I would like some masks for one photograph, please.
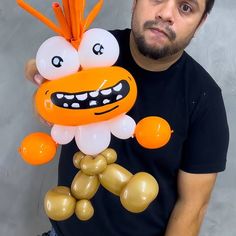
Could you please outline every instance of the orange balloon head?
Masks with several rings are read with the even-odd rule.
[[[59,25],[53,23],[52,21],[32,7],[23,0],[16,0],[19,5],[54,31],[60,35],[51,38],[45,41],[40,47],[37,53],[36,60],[37,69],[41,75],[49,81],[45,82],[38,90],[35,97],[36,109],[41,117],[50,123],[67,126],[78,126],[107,120],[129,111],[136,100],[137,90],[135,82],[131,74],[124,69],[117,67],[112,67],[119,56],[119,46],[117,41],[111,33],[105,30],[96,28],[87,30],[96,17],[102,6],[104,0],[99,0],[85,18],[85,1],[75,0],[63,0],[63,7],[58,3],[54,3],[52,7]]]
[[[57,80],[49,81],[40,86],[36,94],[35,99],[36,108],[38,112],[43,118],[51,123],[70,126],[77,126],[97,122],[108,120],[121,114],[128,112],[135,102],[137,94],[137,90],[134,78],[132,76],[129,72],[122,68],[118,67],[106,67],[100,68],[84,70]]]

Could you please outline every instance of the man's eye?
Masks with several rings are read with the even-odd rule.
[[[183,4],[180,6],[180,10],[184,13],[191,13],[192,12],[192,8],[187,4]]]
[[[62,58],[60,56],[56,56],[52,58],[52,62],[53,66],[57,67],[55,68],[60,68],[62,66],[62,62],[64,62]]]
[[[159,3],[163,0],[154,0],[151,2],[155,3]]]

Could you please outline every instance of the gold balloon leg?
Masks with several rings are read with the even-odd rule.
[[[75,176],[71,186],[71,191],[74,197],[79,200],[80,199],[91,199],[96,193],[98,189],[100,184],[98,178],[99,177],[95,175],[93,176],[89,176],[85,174],[81,171],[80,170],[76,176]]]
[[[120,195],[120,199],[123,206],[129,211],[134,213],[138,213],[144,211],[149,205],[157,196],[159,189],[158,183],[157,182],[153,176],[149,174],[144,172],[141,172],[134,175],[129,182],[122,190]]]
[[[91,219],[94,213],[94,209],[90,201],[88,200],[79,200],[76,204],[75,213],[78,218],[79,219],[83,221],[87,221],[87,220]]]
[[[66,220],[74,214],[76,203],[76,199],[72,196],[69,188],[68,187],[58,186],[48,191],[46,195],[45,196],[44,202],[44,206],[47,216],[52,219],[58,221]]]

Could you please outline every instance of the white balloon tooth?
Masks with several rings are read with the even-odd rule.
[[[76,97],[79,101],[83,101],[87,99],[88,98],[88,94],[86,93],[82,94],[76,95]]]
[[[123,98],[123,96],[122,95],[118,95],[116,98],[116,100],[119,100]]]
[[[92,106],[96,106],[97,105],[97,101],[93,100],[89,102],[89,105]]]
[[[107,95],[111,94],[112,90],[113,89],[105,89],[107,90],[102,90],[101,93],[103,95]]]
[[[69,106],[66,102],[65,104],[64,102],[63,107],[68,108]]]
[[[103,102],[103,104],[107,104],[111,102],[110,101],[109,99],[104,99]]]
[[[89,95],[94,98],[98,96],[99,94],[99,92],[97,91],[92,91],[94,92],[90,92]]]
[[[80,107],[79,103],[73,103],[72,106],[74,108],[80,108]]]
[[[75,96],[73,95],[65,95],[65,98],[69,100],[73,100]]]
[[[114,89],[114,91],[119,92],[122,88],[122,83],[120,83],[112,89]]]
[[[56,95],[58,99],[62,99],[64,95],[62,94],[58,94]]]

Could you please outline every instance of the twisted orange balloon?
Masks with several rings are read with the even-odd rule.
[[[57,20],[60,26],[58,26],[44,15],[35,9],[23,0],[16,0],[19,6],[41,21],[51,29],[58,34],[62,36],[68,41],[77,49],[78,49],[81,40],[84,32],[87,30],[97,16],[101,9],[103,4],[103,0],[99,0],[98,2],[90,12],[86,18],[84,18],[84,14],[86,1],[84,0],[63,0],[63,10],[59,3],[53,3],[52,6],[54,12]]]

